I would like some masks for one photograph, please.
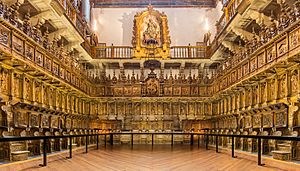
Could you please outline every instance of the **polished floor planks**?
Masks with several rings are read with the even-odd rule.
[[[116,145],[112,147],[102,148],[98,150],[90,149],[87,154],[82,152],[83,150],[74,153],[73,159],[66,159],[69,153],[59,154],[48,159],[48,167],[38,167],[42,160],[36,160],[29,162],[21,162],[5,167],[0,168],[0,170],[8,171],[23,170],[25,171],[29,170],[62,171],[111,171],[149,171],[153,170],[162,171],[217,171],[225,170],[232,171],[251,171],[255,170],[259,171],[261,170],[265,171],[274,170],[300,170],[300,165],[278,161],[275,166],[268,164],[262,167],[257,165],[256,160],[252,160],[242,157],[232,159],[230,155],[224,152],[220,153],[217,153],[213,150],[198,149],[197,147],[191,147],[188,145],[176,145],[172,148],[168,145],[155,145],[152,150],[152,145],[135,145],[132,150],[130,145]]]

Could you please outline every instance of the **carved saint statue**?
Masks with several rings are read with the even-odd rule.
[[[7,105],[3,105],[1,108],[6,114],[7,116],[7,120],[8,130],[9,132],[13,129],[10,129],[14,126],[13,113],[13,105],[12,107],[10,100],[9,102],[8,100]]]
[[[158,44],[159,33],[159,29],[155,23],[152,19],[149,19],[148,24],[147,22],[147,27],[143,34],[143,40],[145,44]]]
[[[298,77],[297,79],[298,75],[296,72],[294,75],[293,73],[293,76],[291,78],[291,86],[292,94],[296,94],[298,90]]]

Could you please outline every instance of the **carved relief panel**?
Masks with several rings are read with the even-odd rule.
[[[272,47],[267,48],[266,52],[267,58],[267,62],[269,62],[273,61],[276,57],[276,51],[274,46],[270,46]]]
[[[24,97],[25,100],[31,101],[32,97],[32,83],[30,79],[26,77],[25,77],[24,81],[24,85],[23,89]]]
[[[299,46],[300,35],[299,33],[299,29],[300,28],[296,29],[289,33],[289,41],[290,49],[292,50],[297,47]]]
[[[298,92],[298,87],[299,79],[298,81],[299,76],[298,74],[298,70],[294,70],[291,74],[291,89],[290,87],[291,93],[292,95],[296,95]]]
[[[196,114],[195,111],[195,103],[191,103],[191,101],[188,106],[189,110],[188,114],[191,115],[195,115]]]
[[[249,72],[249,63],[247,61],[247,63],[243,65],[243,72],[244,74],[242,75],[247,75]]]
[[[5,45],[3,46],[8,47],[10,46],[10,41],[9,41],[11,37],[10,36],[10,30],[9,30],[6,28],[1,26],[0,29],[0,41],[1,45]]]
[[[266,102],[267,98],[265,97],[267,97],[266,88],[266,82],[264,82],[260,84],[260,88],[261,92],[260,90],[261,102],[263,102],[261,103]]]
[[[170,115],[171,114],[170,109],[170,104],[165,102],[164,101],[163,106],[164,111],[163,114],[166,115]]]
[[[281,41],[277,42],[276,47],[277,45],[277,56],[279,57],[283,55],[288,51],[288,46],[287,39],[285,36]]]
[[[44,56],[41,52],[37,51],[36,52],[35,57],[35,61],[39,66],[43,67],[44,63]]]
[[[59,117],[55,116],[51,116],[51,128],[59,128]]]
[[[134,108],[133,108],[135,116],[136,115],[140,115],[141,113],[141,103],[139,102],[135,102],[134,104]],[[128,112],[128,114],[129,114],[129,113]]]
[[[21,81],[19,80],[21,80],[21,76],[19,74],[15,73],[13,74],[13,78],[12,85],[13,83],[12,88],[12,93],[13,97],[15,97],[20,98],[20,85]]]
[[[275,126],[278,127],[286,127],[287,125],[287,110],[283,110],[279,111],[275,113],[274,112],[274,116]]]
[[[187,115],[187,104],[185,102],[181,102],[183,103],[180,103],[180,115]]]
[[[251,128],[252,126],[252,117],[250,116],[246,116],[245,119],[245,128]]]
[[[72,120],[69,118],[67,118],[65,122],[65,126],[67,129],[71,129],[72,127]]]
[[[24,48],[24,41],[22,39],[15,35],[13,35],[12,47],[17,53],[22,54],[23,54]]]
[[[9,84],[8,85],[9,81],[9,74],[8,70],[1,68],[0,69],[0,92],[3,94],[7,95],[9,90],[8,88]]]
[[[261,126],[261,115],[259,114],[255,115],[253,117],[253,128],[260,128]]]
[[[286,97],[286,90],[287,86],[286,79],[286,74],[285,74],[281,76],[280,75],[279,81],[278,79],[279,83],[278,87],[279,85],[279,89],[278,94],[279,92],[278,97],[282,98],[285,97]]]
[[[267,114],[264,114],[263,117],[263,127],[265,128],[269,128],[273,127],[273,114],[271,113]]]
[[[250,72],[252,72],[256,70],[257,68],[257,57],[255,57],[251,59],[250,64]]]
[[[56,91],[56,99],[55,97],[56,101],[56,107],[57,109],[62,108],[62,95],[60,91]]]
[[[14,113],[15,119],[15,126],[22,127],[27,127],[29,125],[28,122],[28,113],[23,111],[17,111]]]
[[[163,103],[162,102],[158,102],[157,105],[157,114],[159,115],[163,115]]]
[[[26,43],[25,46],[25,57],[30,60],[33,60],[34,58],[34,47],[30,44]]]
[[[173,90],[173,95],[176,96],[180,96],[181,94],[181,86],[177,85],[174,85]],[[202,92],[201,90],[200,92]]]
[[[250,106],[251,105],[252,93],[251,88],[247,88],[246,90],[245,88],[245,97],[246,95],[245,100],[245,106]]]
[[[275,79],[271,79],[268,83],[268,91],[267,89],[268,93],[268,98],[269,100],[273,100],[276,99],[276,95],[275,84],[276,84]]]
[[[261,68],[264,64],[265,66],[266,61],[265,54],[264,52],[262,53],[261,53],[257,56],[258,60],[258,68]]]
[[[41,117],[41,127],[44,128],[49,128],[50,126],[49,116],[47,115],[42,114]]]
[[[40,124],[38,123],[40,123],[39,118],[40,117],[36,114],[30,114],[30,127],[39,127]]]
[[[49,105],[49,100],[48,95],[49,97],[49,91],[47,86],[43,85],[43,104],[45,105]]]
[[[258,99],[259,95],[258,97],[259,92],[258,94],[259,90],[259,89],[258,85],[254,85],[256,86],[253,86],[252,91],[252,102],[253,104],[257,104],[258,100]]]
[[[41,103],[42,100],[41,99],[42,95],[41,97],[42,90],[41,92],[42,88],[41,83],[36,81],[34,83],[34,91],[35,95],[34,93],[35,98],[34,101],[38,103]]]

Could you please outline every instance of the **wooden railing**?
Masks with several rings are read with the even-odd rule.
[[[63,9],[65,13],[65,15],[71,22],[77,30],[81,36],[85,39],[87,38],[87,32],[89,32],[89,28],[87,24],[86,23],[85,19],[77,12],[77,10],[70,1],[71,0],[57,0],[57,1],[61,6]]]
[[[2,34],[0,34],[0,46],[1,52],[9,54],[11,53],[18,57],[22,57],[21,60],[24,60],[26,64],[27,62],[39,68],[43,71],[48,73],[53,76],[66,82],[84,92],[87,92],[87,87],[85,81],[87,77],[86,72],[75,58],[69,54],[67,54],[63,51],[59,51],[62,49],[57,48],[56,51],[49,51],[49,49],[45,49],[42,45],[26,35],[25,33],[16,28],[0,16],[0,30],[2,30]],[[25,40],[24,37],[28,37]]]
[[[287,40],[295,40],[292,38],[299,36],[300,24],[300,20],[299,20],[292,24],[273,38],[268,42],[264,44],[250,54],[242,56],[238,56],[236,55],[226,61],[221,65],[217,69],[215,77],[214,93],[226,89],[232,85],[244,79],[247,79],[251,74],[260,72],[265,71],[270,68],[276,63],[280,60],[297,60],[295,56],[299,53],[300,45],[298,41],[291,42]]]
[[[231,0],[228,4],[225,10],[226,16],[227,21],[231,19],[237,12],[237,10],[236,10],[238,6],[242,1],[243,0]]]
[[[175,46],[171,47],[171,58],[174,59],[183,59],[187,58],[189,59],[196,58],[198,59],[203,58],[207,58],[207,46]]]
[[[129,46],[98,46],[93,49],[93,55],[95,59],[108,59],[106,58],[113,59],[129,59],[134,58],[133,48]],[[173,46],[172,48],[171,46],[171,51],[170,58],[173,59],[201,59],[208,58],[207,51],[207,46]]]
[[[98,46],[94,48],[94,58],[99,59],[113,58],[120,59],[128,59],[132,58],[133,54],[133,50],[132,47],[126,46]]]
[[[227,20],[226,22],[225,14],[224,13],[216,23],[216,36],[220,34],[225,27],[226,25]]]
[[[229,0],[231,1],[227,2],[223,9],[223,13],[222,15],[216,23],[216,35],[214,39],[212,44],[216,44],[211,48],[211,50],[209,51],[214,52],[218,46],[215,45],[219,44],[217,43],[223,40],[220,40],[220,37],[223,32],[223,30],[225,30],[231,22],[234,17],[237,13],[237,7],[244,1],[242,0]],[[213,55],[211,54],[213,53],[209,53],[209,56]]]
[[[98,151],[99,147],[99,136],[104,136],[104,147],[106,147],[107,141],[107,136],[110,136],[108,141],[111,147],[113,147],[114,141],[114,135],[131,135],[131,148],[134,144],[134,135],[143,135],[141,134],[151,135],[152,147],[154,144],[154,135],[171,135],[170,143],[173,148],[174,142],[174,136],[179,135],[190,136],[190,145],[193,146],[196,138],[198,146],[199,148],[201,143],[208,151],[211,140],[215,141],[215,149],[218,154],[219,150],[219,138],[225,137],[231,139],[231,157],[236,159],[235,150],[235,139],[239,138],[243,138],[247,139],[251,138],[253,139],[257,139],[257,146],[258,150],[257,154],[258,160],[258,165],[262,166],[262,150],[262,140],[284,140],[293,141],[297,142],[300,141],[300,137],[284,136],[273,136],[251,135],[224,134],[212,134],[205,131],[208,133],[194,132],[143,132],[139,133],[129,132],[119,132],[101,133],[97,133],[77,135],[71,135],[49,136],[44,136],[22,137],[13,137],[15,136],[10,137],[0,138],[0,142],[7,142],[24,141],[37,140],[42,141],[42,153],[43,163],[39,166],[47,166],[47,145],[50,140],[57,139],[70,139],[68,144],[69,148],[69,156],[66,158],[70,159],[74,156],[72,154],[73,150],[72,145],[73,139],[81,137],[85,138],[85,152],[88,153],[88,145],[95,144]],[[89,141],[92,137],[94,141]]]

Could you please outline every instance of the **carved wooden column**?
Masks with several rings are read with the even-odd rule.
[[[241,100],[240,95],[240,91],[237,91],[236,94],[236,110],[239,111],[240,111],[241,105],[241,101],[240,103]]]
[[[49,99],[49,107],[50,109],[54,109],[53,106],[53,97],[54,99],[53,92],[53,88],[51,87],[49,87],[49,97],[48,95]]]
[[[240,99],[241,104],[241,108],[239,109],[244,110],[245,110],[246,102],[246,88],[243,88],[241,92],[240,93],[241,101]]]
[[[163,96],[164,94],[164,63],[161,63],[161,66],[159,79],[160,85],[159,92],[159,96]]]
[[[10,70],[8,70],[7,76],[8,74],[7,82],[8,80],[7,87],[8,87],[7,92],[8,97],[12,97],[13,93],[12,91],[13,83],[13,72],[10,68]]]
[[[209,115],[212,116],[212,108],[213,106],[212,102],[209,102],[211,109]]]
[[[231,99],[231,112],[234,113],[235,111],[236,106],[235,103],[236,105],[235,99],[235,95],[233,94],[232,93],[230,97]]]
[[[116,117],[118,112],[117,109],[117,102],[115,98],[114,103],[114,117]],[[125,74],[124,73],[124,75],[125,75]]]
[[[38,105],[38,99],[39,98],[38,95],[39,97],[38,92],[39,94],[38,89],[39,86],[37,82],[36,81],[38,80],[33,80],[33,99],[34,105]]]
[[[62,110],[62,100],[63,102],[62,98],[61,93],[60,91],[56,91],[56,110]]]
[[[286,72],[287,78],[287,88],[286,86],[287,92],[287,98],[290,98],[292,96],[292,92],[291,81],[292,73],[289,71]]]
[[[21,97],[20,98],[21,91],[22,85],[21,87],[20,80],[20,75],[16,73],[11,74],[13,75],[12,78],[13,76],[12,83],[12,88],[11,86],[12,92],[12,99],[18,101],[19,101]]]
[[[74,97],[74,113],[79,114],[85,114],[86,110],[85,102],[82,98]]]
[[[144,84],[145,79],[144,72],[144,64],[142,63],[140,63],[140,70],[141,74],[140,78],[141,86],[141,96],[145,96],[146,95],[145,86],[145,82]]]
[[[66,111],[67,113],[71,113],[71,98],[70,94],[65,94],[65,97],[66,101],[65,99],[66,103]]]

